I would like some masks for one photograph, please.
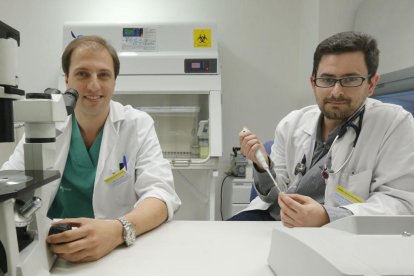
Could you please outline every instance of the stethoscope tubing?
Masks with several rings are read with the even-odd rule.
[[[354,141],[354,144],[352,148],[350,153],[342,165],[335,171],[332,170],[327,168],[327,161],[325,161],[324,170],[325,168],[327,172],[331,174],[336,174],[340,172],[345,166],[349,161],[352,156],[353,153],[355,148],[356,143]],[[327,154],[327,155],[326,159],[331,158],[331,151],[333,146],[339,137],[339,135],[337,135],[332,144]]]
[[[359,138],[360,133],[362,128],[362,122],[365,110],[365,104],[363,104],[351,117],[341,128],[335,138],[331,145],[327,154],[326,155],[325,162],[323,167],[322,174],[323,178],[326,179],[329,177],[329,174],[336,174],[340,172],[344,168],[351,158],[355,149],[356,144]],[[336,171],[332,170],[332,167],[328,168],[328,161],[331,162],[332,154],[332,148],[339,138],[340,138],[345,134],[348,127],[351,127],[355,132],[355,137],[351,151],[344,162]],[[359,116],[358,126],[352,122]]]

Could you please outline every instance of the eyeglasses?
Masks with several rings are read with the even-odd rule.
[[[351,76],[338,79],[326,77],[314,78],[315,87],[316,86],[322,88],[327,88],[335,86],[338,81],[342,87],[357,87],[361,86],[364,81],[370,77],[369,75],[365,77],[359,76]]]

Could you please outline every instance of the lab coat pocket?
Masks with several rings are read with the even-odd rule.
[[[133,205],[136,200],[134,188],[134,182],[133,178],[129,173],[124,170],[120,170],[120,171],[112,176],[114,179],[106,183],[105,183],[110,191],[110,193],[114,199],[116,204],[119,206],[124,206]]]
[[[367,171],[360,172],[356,174],[349,174],[347,178],[347,182],[344,178],[342,178],[343,182],[338,184],[346,189],[350,194],[360,198],[364,200],[364,201],[368,198],[370,190],[370,186],[372,175],[372,171],[370,170],[365,170]]]

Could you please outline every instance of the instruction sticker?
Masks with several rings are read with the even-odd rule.
[[[193,31],[194,47],[197,48],[211,48],[212,37],[211,36],[211,29],[194,29]]]
[[[156,51],[157,47],[157,29],[153,28],[143,28],[132,27],[128,28],[122,28],[122,51]]]

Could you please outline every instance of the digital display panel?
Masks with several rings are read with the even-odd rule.
[[[143,33],[143,28],[123,28],[123,37],[141,37]]]
[[[195,69],[200,69],[201,67],[201,63],[197,62],[193,62],[191,65],[192,68]]]
[[[201,58],[199,59],[185,59],[184,62],[184,71],[185,73],[196,74],[208,74],[217,73],[217,59]]]

